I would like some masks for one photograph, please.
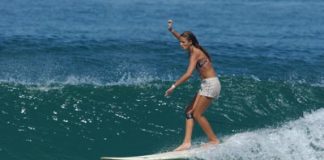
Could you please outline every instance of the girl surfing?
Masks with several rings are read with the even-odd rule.
[[[197,39],[193,33],[189,31],[184,32],[180,34],[174,30],[172,20],[168,20],[168,30],[172,33],[174,37],[178,39],[182,48],[188,52],[189,56],[189,63],[186,72],[165,92],[165,96],[169,96],[175,89],[177,87],[188,80],[191,76],[195,69],[199,72],[201,80],[201,85],[199,90],[194,97],[191,103],[185,110],[186,119],[185,132],[185,136],[183,142],[180,146],[175,149],[175,151],[179,151],[189,149],[191,146],[191,140],[194,123],[197,122],[201,127],[207,136],[209,141],[208,144],[219,144],[220,142],[213,131],[208,121],[205,116],[203,116],[204,111],[206,110],[213,100],[218,98],[221,88],[220,82],[218,78],[215,70],[212,65],[212,61],[209,55],[206,50],[201,47]]]

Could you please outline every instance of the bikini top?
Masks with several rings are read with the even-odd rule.
[[[209,62],[209,59],[207,58],[203,58],[205,59],[198,60],[197,64],[196,65],[196,69],[200,70],[203,66]]]

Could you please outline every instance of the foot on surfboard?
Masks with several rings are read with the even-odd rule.
[[[207,143],[201,145],[201,146],[206,148],[212,146],[220,144],[220,141],[218,140],[214,141],[210,141]]]
[[[184,143],[182,144],[173,151],[181,151],[189,149],[191,147],[191,143]]]

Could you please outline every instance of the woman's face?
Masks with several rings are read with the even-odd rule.
[[[188,50],[192,44],[192,42],[187,40],[185,37],[180,37],[180,45],[183,49]]]

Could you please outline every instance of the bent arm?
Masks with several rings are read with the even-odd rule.
[[[194,70],[198,59],[196,55],[191,55],[190,58],[188,67],[186,72],[174,83],[175,87],[176,87],[188,80],[191,76]]]

